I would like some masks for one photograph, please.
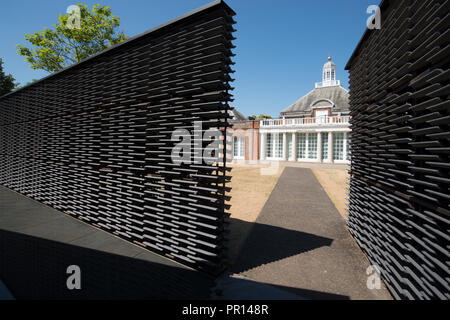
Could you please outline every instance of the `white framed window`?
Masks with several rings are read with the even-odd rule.
[[[266,149],[266,158],[271,159],[282,159],[283,157],[283,134],[267,134]]]
[[[316,119],[316,123],[327,123],[328,117],[329,116],[329,112],[328,110],[324,110],[318,109],[315,114]]]
[[[345,160],[344,149],[344,133],[333,133],[333,160],[337,161],[341,161]]]
[[[283,135],[281,134],[276,134],[275,137],[275,148],[274,153],[276,158],[282,158],[283,156]]]
[[[266,139],[266,158],[272,158],[273,156],[273,143],[272,134],[267,134]]]
[[[317,153],[318,141],[318,137],[317,133],[308,133],[308,159],[311,159],[316,160],[318,157]]]
[[[307,134],[305,133],[298,133],[296,138],[297,140],[297,159],[306,159],[306,152]]]
[[[301,161],[314,160],[318,160],[318,133],[296,133],[297,145],[297,160]]]
[[[322,135],[322,158],[324,161],[328,159],[328,134],[326,131],[325,133],[321,133]]]
[[[236,159],[244,159],[245,157],[245,137],[234,137],[233,146],[233,157]]]

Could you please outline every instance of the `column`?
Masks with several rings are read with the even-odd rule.
[[[296,162],[297,160],[297,137],[296,133],[292,133],[292,161]]]
[[[260,156],[260,160],[264,161],[266,158],[266,138],[267,134],[266,133],[262,133],[260,134],[261,138]]]
[[[318,162],[323,162],[322,155],[322,132],[319,132],[318,135],[318,142],[317,140],[318,145],[317,149],[318,155],[317,160],[318,158]]]
[[[333,134],[334,133],[330,132],[328,134],[328,162],[333,163]]]
[[[288,159],[288,154],[287,137],[287,133],[283,133],[283,161],[287,161]]]

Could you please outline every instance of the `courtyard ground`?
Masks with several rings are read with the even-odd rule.
[[[230,210],[231,216],[230,222],[229,249],[230,265],[233,263],[242,245],[250,231],[253,224],[256,220],[275,186],[284,168],[280,167],[274,170],[272,175],[261,175],[262,170],[269,169],[269,166],[252,166],[230,165],[233,167],[232,172],[232,179],[230,185],[231,189],[231,201],[228,203],[232,206]]]
[[[349,175],[347,170],[343,169],[325,169],[313,168],[312,170],[317,179],[320,183],[326,192],[331,201],[333,202],[336,208],[343,218],[347,220],[348,216],[347,208],[348,196],[348,191]]]
[[[344,165],[297,163],[281,163],[279,167],[272,167],[267,164],[263,165],[252,165],[230,164],[232,168],[232,179],[230,184],[231,190],[230,194],[231,198],[230,221],[229,249],[230,265],[234,262],[242,245],[256,220],[273,190],[285,167],[295,167],[311,169],[330,199],[333,203],[338,211],[345,220],[348,216],[347,207],[348,178],[349,180],[348,167]],[[260,173],[272,173],[269,175],[263,175]],[[260,170],[274,170],[267,172]]]
[[[303,167],[279,169],[279,174],[270,177],[258,175],[260,167],[235,165],[232,172],[234,188],[231,193],[234,203],[231,209],[231,234],[232,260],[231,272],[217,280],[214,299],[264,299],[268,298],[291,299],[391,299],[390,294],[384,286],[379,290],[369,290],[366,285],[367,277],[366,272],[369,262],[348,231],[345,222],[346,212],[347,166],[321,168],[314,165],[313,169]],[[262,209],[257,213],[262,204]]]

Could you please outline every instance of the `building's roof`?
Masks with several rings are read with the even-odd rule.
[[[310,112],[312,106],[317,104],[322,105],[318,102],[325,100],[328,100],[332,102],[334,106],[333,111],[342,112],[349,111],[349,94],[347,90],[340,86],[331,86],[325,87],[317,88],[312,91],[284,110],[283,109],[282,114],[294,112]]]
[[[229,111],[230,115],[233,117],[232,120],[233,121],[244,121],[248,120],[245,116],[236,109],[234,109]]]

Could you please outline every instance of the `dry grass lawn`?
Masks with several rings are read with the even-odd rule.
[[[231,223],[230,221],[229,250],[230,264],[234,261],[241,247],[248,235],[254,222],[255,222],[283,171],[283,167],[279,167],[274,173],[274,175],[261,175],[261,169],[268,168],[264,166],[248,165],[238,165],[234,164],[231,171],[232,179],[230,185],[232,189],[230,195],[232,200],[228,203],[231,205],[230,213]]]
[[[347,191],[348,187],[349,175],[347,170],[337,169],[318,169],[316,168],[312,170],[318,180],[337,209],[344,219],[348,219],[347,206]]]

